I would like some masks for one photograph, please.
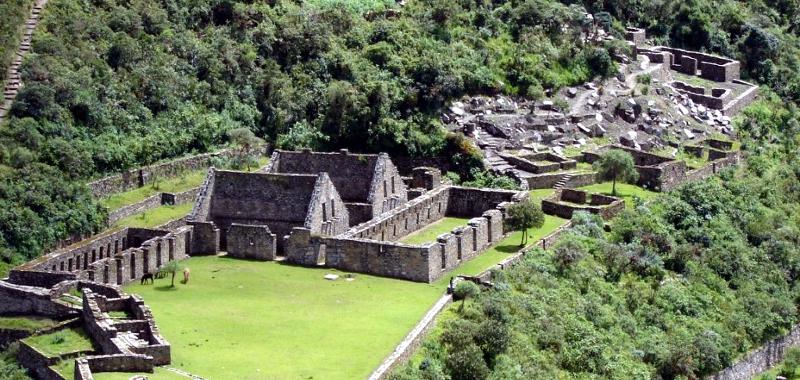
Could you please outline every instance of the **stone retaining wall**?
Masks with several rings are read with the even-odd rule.
[[[770,369],[781,362],[784,358],[788,348],[795,347],[800,345],[800,325],[795,325],[788,334],[774,339],[766,343],[759,348],[749,353],[745,357],[729,367],[712,376],[708,376],[705,380],[747,380],[755,378],[757,375]]]
[[[152,182],[157,179],[162,179],[171,178],[187,171],[197,170],[207,168],[211,166],[211,160],[218,157],[225,158],[233,157],[236,153],[234,149],[226,149],[215,152],[196,155],[188,157],[182,158],[159,164],[152,165],[126,171],[122,173],[96,180],[87,184],[95,198],[104,198],[114,194],[138,188]],[[265,151],[267,146],[258,149]]]

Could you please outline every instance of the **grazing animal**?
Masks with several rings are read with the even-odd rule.
[[[183,283],[186,284],[189,282],[190,272],[189,268],[187,267],[188,268],[184,268],[183,272],[184,280],[183,278]]]
[[[154,284],[154,278],[153,274],[149,273],[145,273],[141,278],[141,280],[140,284],[143,285],[149,280],[151,284]]]

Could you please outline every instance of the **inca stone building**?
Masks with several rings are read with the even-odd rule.
[[[527,193],[489,189],[474,189],[442,185],[439,170],[428,168],[415,168],[411,177],[402,177],[387,155],[353,154],[345,150],[335,153],[276,151],[265,173],[247,173],[211,169],[187,222],[193,229],[190,246],[192,255],[226,252],[231,256],[268,260],[280,259],[302,265],[331,267],[349,271],[428,282],[439,278],[442,273],[475,256],[500,239],[503,234],[503,213],[506,206],[525,197]],[[466,225],[423,245],[399,244],[400,239],[445,217],[454,216],[472,218]],[[408,185],[425,187],[408,189]]]

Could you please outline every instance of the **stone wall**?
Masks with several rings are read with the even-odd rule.
[[[52,298],[50,289],[23,285],[19,285],[4,281],[0,281],[0,314],[23,315],[40,315],[50,317],[57,319],[62,319],[76,315],[76,310],[68,303]]]
[[[398,170],[389,158],[388,154],[380,153],[373,171],[372,181],[367,199],[367,202],[373,204],[373,218],[390,211],[400,206],[408,200],[406,185],[402,179]],[[364,177],[362,181],[367,180]]]
[[[150,358],[152,365],[165,365],[170,363],[171,359],[170,346],[160,334],[150,310],[138,296],[128,296],[121,298],[110,299],[104,296],[95,294],[89,289],[84,289],[83,296],[83,308],[82,315],[85,329],[95,343],[101,347],[102,354],[111,355],[123,354],[128,355],[145,355]],[[126,311],[133,318],[125,321],[117,321],[109,317],[107,313],[113,311]],[[136,343],[131,342],[134,333]]]
[[[635,45],[640,45],[644,43],[646,38],[646,33],[644,29],[631,27],[626,27],[625,32],[625,40],[631,42]]]
[[[139,202],[125,206],[109,212],[108,217],[107,224],[112,225],[116,222],[127,217],[151,210],[163,205],[177,205],[194,202],[201,187],[199,187],[179,193],[166,193],[164,192],[153,195]]]
[[[268,227],[264,225],[244,225],[235,223],[230,226],[227,234],[228,238],[228,256],[238,258],[260,260],[266,261],[275,259],[277,247],[275,235],[271,233]]]
[[[137,228],[128,228],[96,237],[71,247],[53,252],[12,270],[8,281],[16,284],[43,287],[51,287],[62,281],[78,279],[118,285],[137,280],[145,273],[153,273],[168,262],[185,258],[188,254],[188,244],[191,234],[191,227],[181,227],[172,232]]]
[[[693,102],[700,104],[712,109],[720,110],[724,108],[725,100],[731,95],[731,91],[727,89],[713,89],[710,95],[706,95],[706,89],[702,87],[695,87],[679,81],[674,81],[670,84],[679,92],[685,94],[691,98]]]
[[[443,218],[447,214],[450,191],[448,187],[442,187],[410,201],[406,205],[369,222],[356,226],[346,233],[346,236],[360,239],[381,240],[393,241],[399,239],[428,225]]]
[[[425,337],[435,325],[436,318],[452,301],[452,296],[446,293],[434,304],[412,330],[395,349],[369,377],[368,380],[380,380],[387,379],[394,369],[398,368],[404,363],[408,361],[413,354],[422,344]]]
[[[619,198],[607,196],[600,194],[592,194],[584,191],[572,189],[561,189],[556,191],[553,197],[542,200],[541,208],[546,214],[553,215],[566,219],[571,219],[574,213],[578,211],[583,211],[598,215],[607,220],[615,216],[624,210],[625,206],[624,201]]]
[[[230,157],[234,155],[236,151],[227,149],[212,153],[202,154],[179,159],[163,163],[143,167],[100,179],[87,184],[95,198],[103,198],[113,194],[138,188],[152,182],[156,179],[164,179],[174,177],[186,171],[203,169],[211,166],[211,160],[216,157]]]
[[[687,180],[687,176],[688,168],[684,162],[642,151],[618,145],[610,145],[602,148],[595,152],[583,152],[583,158],[585,162],[592,163],[599,159],[604,151],[611,149],[616,149],[625,151],[631,154],[634,160],[635,167],[639,175],[637,185],[653,191],[668,191],[676,187]]]
[[[420,189],[431,190],[439,187],[442,183],[442,174],[440,170],[436,168],[426,167],[418,167],[413,169],[411,180],[411,187]]]
[[[287,262],[312,266],[321,265],[342,270],[430,283],[440,278],[443,273],[476,256],[501,239],[504,233],[503,214],[500,210],[492,209],[483,213],[480,217],[472,218],[465,227],[460,227],[438,237],[436,241],[425,245],[417,246],[357,237],[360,234],[368,235],[377,233],[371,228],[382,225],[379,223],[341,237],[325,238],[312,236],[307,229],[295,228],[287,241]]]
[[[741,109],[753,102],[759,93],[759,87],[750,83],[736,79],[732,82],[750,86],[747,90],[725,105],[722,110],[723,114],[730,116],[737,114]]]
[[[308,228],[315,234],[334,235],[344,232],[349,226],[348,214],[344,203],[326,172],[314,175],[296,174],[250,173],[226,171],[216,171],[213,176],[213,188],[201,190],[202,195],[195,206],[196,212],[192,213],[189,224],[202,227],[195,234],[197,252],[214,253],[219,250],[227,250],[227,230],[234,223],[249,225],[266,225],[276,237],[278,251],[283,252],[283,236],[288,235],[292,228],[300,226]],[[202,224],[213,222],[212,226]]]
[[[800,346],[800,325],[795,325],[788,334],[770,341],[748,354],[736,363],[712,376],[708,376],[705,380],[746,380],[755,378],[757,375],[770,369],[781,362],[784,358],[787,351],[790,347]]]
[[[470,188],[466,187],[450,186],[447,207],[447,214],[453,216],[472,217],[479,216],[484,212],[495,208],[505,202],[516,202],[524,200],[528,197],[528,192],[509,190]]]
[[[377,154],[352,154],[345,149],[335,153],[315,152],[308,150],[298,152],[278,150],[274,152],[267,172],[274,173],[317,174],[321,172],[327,172],[336,189],[343,201],[348,204],[371,205],[371,212],[370,219],[395,208],[407,201],[407,189],[397,168],[385,153]],[[356,217],[358,221],[362,220],[360,212]]]
[[[673,55],[673,62],[678,63],[683,67],[683,63],[682,59],[690,58],[696,62],[696,66],[700,69],[700,76],[706,79],[719,82],[730,82],[740,78],[740,63],[735,60],[710,54],[703,53],[668,47],[659,46],[652,49],[652,51],[661,52],[667,52]]]

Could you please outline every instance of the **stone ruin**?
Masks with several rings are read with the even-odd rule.
[[[282,260],[301,265],[330,267],[348,271],[427,282],[437,280],[443,272],[480,253],[503,235],[503,211],[508,204],[524,198],[527,193],[489,189],[470,189],[443,184],[440,171],[429,166],[412,169],[412,177],[402,177],[387,155],[352,154],[346,151],[334,153],[276,151],[265,173],[251,173],[211,170],[187,222],[193,229],[191,252],[196,255],[224,252],[231,256],[268,260]],[[467,225],[429,244],[417,246],[398,243],[400,239],[441,219],[446,216],[472,217]]]
[[[553,196],[542,200],[542,210],[547,214],[557,216],[566,219],[571,219],[574,213],[579,211],[583,211],[598,215],[607,221],[624,210],[625,204],[621,198],[594,193],[590,193],[582,190],[565,188],[556,190]]]
[[[466,96],[452,103],[440,118],[450,131],[463,132],[483,151],[486,167],[495,173],[515,178],[524,188],[579,186],[593,182],[588,168],[579,164],[585,161],[583,152],[601,151],[611,145],[624,147],[644,153],[659,155],[663,161],[674,161],[677,154],[716,136],[735,138],[731,118],[758,96],[758,87],[740,79],[740,62],[709,54],[659,46],[648,46],[644,29],[630,27],[625,29],[625,36],[634,54],[629,58],[618,57],[620,70],[616,77],[548,93],[546,99],[536,100],[503,96]],[[693,178],[701,175],[676,167],[673,173],[647,182],[654,189],[666,189],[683,180],[682,176]],[[578,167],[546,165],[536,156],[548,153],[560,157],[552,163],[578,161]],[[652,167],[646,178],[658,177],[671,171],[648,164],[640,167]],[[728,165],[709,162],[712,171]],[[709,161],[724,158],[716,153],[711,153]],[[676,162],[665,166],[679,166]]]
[[[262,172],[250,173],[210,169],[189,216],[158,229],[128,228],[106,232],[56,250],[13,269],[7,278],[0,281],[0,314],[46,316],[65,321],[58,326],[83,326],[96,346],[95,350],[49,358],[25,344],[20,352],[21,363],[40,378],[57,379],[63,378],[50,367],[58,360],[76,360],[75,379],[89,379],[97,372],[153,372],[153,367],[170,363],[170,346],[159,333],[148,308],[138,297],[125,295],[118,287],[156,272],[168,263],[196,255],[216,254],[223,251],[232,257],[265,260],[280,260],[299,265],[331,267],[347,271],[430,283],[461,263],[478,255],[501,239],[508,232],[504,220],[506,207],[527,197],[527,192],[457,187],[443,181],[440,170],[432,167],[415,167],[408,177],[402,176],[387,155],[352,154],[346,151],[333,153],[276,151],[269,166]],[[447,216],[470,218],[464,225],[423,244],[403,244],[401,239]],[[70,290],[82,291],[82,299],[71,295]],[[541,156],[534,159],[561,160],[554,156]],[[120,313],[129,316],[121,320],[111,315]],[[555,165],[573,165],[564,159]]]

